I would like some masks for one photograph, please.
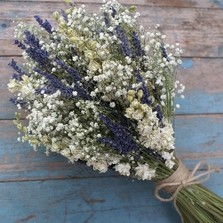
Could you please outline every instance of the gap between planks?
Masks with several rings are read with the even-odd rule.
[[[175,114],[174,117],[188,117],[186,116],[191,117],[202,117],[209,116],[207,117],[216,116],[222,116],[223,114],[223,110],[222,113],[183,113]],[[12,121],[16,119],[14,118],[9,118],[3,119],[5,118],[0,118],[0,122],[3,121]],[[24,117],[23,116],[20,120],[24,121],[25,120],[27,119]],[[18,112],[20,111],[16,111],[14,112]]]
[[[123,176],[119,175],[114,172],[114,175],[109,175],[103,176],[103,173],[100,177],[100,175],[96,176],[90,176],[80,177],[59,177],[41,178],[32,178],[18,179],[14,179],[0,180],[0,184],[4,183],[8,183],[25,182],[34,182],[41,181],[39,182],[51,181],[55,181],[72,180],[79,180],[94,179],[111,178],[123,178]],[[206,168],[203,168],[199,169],[199,172],[207,171],[207,169]],[[138,180],[133,178],[127,177],[126,178],[133,181]],[[222,173],[223,168],[222,166],[222,168],[218,168],[220,173],[221,171]],[[150,182],[154,183],[154,181],[147,181]],[[190,168],[189,171],[191,171]]]
[[[189,8],[204,9],[221,10],[223,9],[223,5],[219,2],[215,1],[205,0],[199,1],[201,0],[194,0],[193,2],[186,0],[181,1],[177,0],[168,1],[164,0],[149,1],[143,0],[137,0],[139,1],[133,0],[119,0],[120,3],[124,5],[129,5],[142,6],[142,5],[154,7],[158,7],[175,8]],[[74,2],[77,4],[102,4],[102,0],[79,0]],[[42,4],[47,3],[63,3],[65,4],[63,0],[39,0]],[[34,1],[26,0],[19,0],[21,1],[15,0],[1,0],[2,3],[11,2],[19,2],[21,3],[32,2]]]

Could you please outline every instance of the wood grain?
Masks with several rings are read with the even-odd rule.
[[[147,222],[149,218],[154,222],[161,223],[169,223],[174,222],[179,219],[171,204],[162,204],[155,199],[153,193],[154,189],[153,185],[140,181],[133,182],[129,179],[121,177],[117,178],[108,178],[63,180],[43,181],[35,181],[19,182],[4,184],[0,184],[1,197],[0,204],[5,208],[0,210],[1,221],[6,222],[30,222],[36,222],[41,223],[45,222],[50,223],[52,222],[57,223],[82,223],[86,222],[97,223],[124,223]],[[6,212],[11,214],[6,215]]]
[[[110,170],[105,174],[100,174],[80,163],[71,164],[62,156],[54,153],[46,158],[43,147],[35,153],[27,143],[17,143],[17,130],[10,119],[14,118],[15,107],[8,100],[12,96],[7,89],[8,80],[12,72],[7,65],[12,57],[21,62],[21,52],[13,44],[13,32],[15,25],[12,20],[24,20],[29,23],[33,23],[33,15],[37,14],[52,21],[51,12],[67,7],[61,0],[0,0],[1,4],[0,11],[0,142],[0,223],[21,223],[25,222],[48,223],[140,223],[150,222],[159,223],[175,223],[180,222],[179,218],[171,203],[161,203],[154,198],[154,184],[118,176],[114,170]],[[223,168],[223,137],[222,133],[223,119],[223,77],[222,73],[223,51],[223,0],[173,0],[169,1],[163,0],[119,0],[128,5],[137,5],[141,15],[140,22],[147,28],[159,22],[170,43],[179,42],[184,50],[183,64],[178,68],[178,78],[186,87],[184,100],[177,98],[176,103],[181,103],[181,109],[176,111],[176,116],[174,122],[177,154],[191,170],[199,160],[206,160],[214,167]],[[204,183],[208,188],[223,197],[223,173],[212,175],[210,180]],[[88,11],[96,12],[102,0],[78,0],[77,3],[86,3]]]
[[[223,59],[203,58],[184,58],[182,64],[179,68],[177,77],[186,87],[185,94],[185,99],[177,98],[175,102],[180,104],[181,108],[176,110],[176,114],[200,114],[204,113],[208,114],[217,113],[223,113],[223,106],[222,108],[223,100],[223,87],[222,69]],[[9,67],[7,65],[11,59],[7,57],[0,57],[0,71],[1,75],[0,90],[0,94],[2,99],[0,102],[0,119],[10,119],[14,118],[14,114],[16,110],[14,105],[10,101],[9,103],[9,98],[14,96],[7,91],[7,84],[9,80],[10,76],[14,71]],[[22,58],[14,57],[17,62],[22,63]]]
[[[199,8],[205,8],[218,9],[222,9],[223,7],[223,3],[219,0],[193,0],[173,0],[169,1],[163,0],[155,0],[157,1],[151,0],[136,0],[138,1],[132,0],[119,0],[119,2],[126,5],[147,6],[152,6],[157,7],[162,6],[175,8],[173,7]],[[78,0],[74,3],[81,4],[93,4],[97,3],[101,4],[103,0]],[[33,2],[36,0],[2,0],[2,2]],[[47,2],[57,3],[57,2],[61,3],[61,0],[47,0]],[[38,2],[46,2],[46,0],[38,0]]]
[[[65,158],[58,154],[53,153],[48,157],[45,156],[44,149],[39,149],[41,150],[35,153],[27,143],[18,143],[17,138],[18,136],[16,126],[15,128],[10,120],[0,120],[0,181],[12,181],[40,179],[55,179],[72,178],[116,176],[117,174],[112,171],[105,174],[99,174],[83,164],[69,164]],[[223,162],[222,164],[223,154],[222,148],[223,142],[223,135],[222,131],[223,121],[223,115],[210,115],[194,116],[190,115],[188,116],[177,116],[174,122],[176,135],[176,141],[177,155],[184,160],[190,169],[200,160],[206,160],[215,167],[223,168]]]
[[[163,32],[167,35],[167,39],[170,43],[179,42],[184,50],[183,56],[188,57],[223,57],[223,15],[222,10],[201,9],[191,8],[183,8],[161,7],[139,6],[138,9],[141,13],[140,23],[144,25],[147,31],[149,27],[158,23],[161,24]],[[4,6],[0,8],[1,31],[0,32],[0,45],[2,46],[0,50],[0,55],[20,55],[20,52],[15,48],[11,47],[14,27],[13,20],[21,20],[30,21],[35,14],[39,14],[44,18],[52,18],[51,13],[64,7],[63,3],[44,2],[40,4],[37,2],[25,2],[21,4],[18,2],[2,2]],[[91,12],[96,12],[99,5],[97,4],[88,4],[87,7]]]
[[[68,180],[38,181],[17,182],[5,184],[0,184],[1,198],[0,203],[3,208],[0,209],[0,217],[2,222],[36,222],[41,223],[45,222],[50,223],[52,222],[57,223],[84,223],[88,222],[95,223],[126,223],[147,222],[150,218],[150,222],[159,223],[167,223],[180,222],[178,217],[171,203],[161,203],[154,198],[154,185],[143,181],[135,181],[122,177],[116,178],[79,179]],[[219,195],[223,196],[222,187],[222,179],[223,175],[222,172],[218,178],[216,174],[211,175],[211,180],[205,183],[207,187]],[[6,215],[5,213],[11,213]]]

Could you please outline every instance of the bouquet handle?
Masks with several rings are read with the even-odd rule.
[[[200,161],[194,168],[191,172],[189,171],[180,159],[178,161],[178,167],[174,173],[172,175],[165,179],[158,182],[157,182],[155,191],[155,195],[157,199],[163,202],[168,202],[173,201],[175,209],[176,209],[179,214],[181,218],[182,222],[184,222],[184,220],[183,215],[182,215],[180,210],[177,205],[177,199],[178,195],[182,189],[187,187],[191,185],[200,184],[208,180],[211,174],[211,173],[220,171],[221,170],[216,168],[212,168],[205,162],[207,161]],[[167,192],[171,195],[169,198],[165,198],[160,195],[160,190],[164,190]],[[196,174],[202,166],[206,166],[207,167],[206,171],[200,174]]]

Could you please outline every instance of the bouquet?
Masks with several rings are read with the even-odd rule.
[[[68,158],[70,162],[83,161],[94,169],[103,173],[112,168],[120,174],[142,180],[154,180],[157,184],[155,194],[160,201],[173,201],[176,209],[185,223],[223,223],[223,200],[219,197],[206,189],[200,183],[207,178],[214,170],[209,167],[207,171],[201,174],[195,174],[202,164],[201,161],[190,173],[175,154],[174,133],[172,124],[174,112],[179,106],[174,104],[175,95],[179,93],[183,99],[184,86],[176,80],[176,66],[181,63],[180,56],[182,51],[177,44],[173,45],[165,43],[166,36],[160,31],[158,24],[147,32],[137,21],[139,14],[133,6],[128,8],[121,5],[115,0],[105,1],[98,14],[87,13],[83,4],[80,8],[68,0],[70,7],[64,11],[54,13],[54,17],[58,25],[55,29],[49,21],[41,19],[38,15],[34,16],[38,24],[30,25],[20,22],[15,30],[15,43],[22,51],[24,62],[20,67],[14,59],[9,64],[15,71],[8,85],[9,90],[16,96],[10,100],[20,109],[25,110],[27,122],[22,121],[18,111],[14,123],[23,134],[21,140],[29,142],[35,150],[42,145],[46,148],[46,153],[57,152]],[[161,197],[160,192],[163,188],[170,197]]]

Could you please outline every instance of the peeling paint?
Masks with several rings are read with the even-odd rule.
[[[18,223],[27,222],[33,219],[34,218],[36,218],[36,215],[33,214],[28,216],[24,218],[23,218],[16,222]]]
[[[101,203],[105,202],[105,199],[93,198],[87,198],[85,197],[83,198],[86,203],[90,205],[92,205],[96,203]]]
[[[182,62],[181,67],[185,69],[188,69],[193,67],[193,60],[191,59],[183,59]]]
[[[213,3],[220,7],[222,10],[223,8],[223,1],[221,0],[213,0]]]

